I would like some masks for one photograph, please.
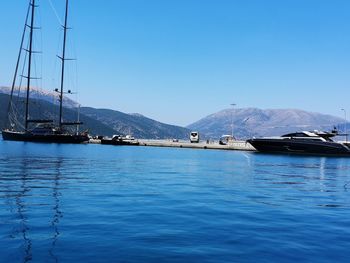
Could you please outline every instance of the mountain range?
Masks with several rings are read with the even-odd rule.
[[[276,136],[291,132],[303,130],[331,130],[334,126],[339,127],[340,130],[344,130],[344,119],[341,118],[323,114],[295,109],[268,109],[246,108],[240,109],[226,109],[210,115],[186,127],[192,130],[197,130],[204,134],[208,138],[217,138],[225,134],[231,134],[233,126],[233,133],[235,137],[242,139],[253,137],[266,136]]]
[[[34,99],[46,101],[50,103],[57,104],[58,106],[59,102],[59,93],[54,91],[49,91],[42,89],[34,87],[31,87],[31,90],[30,97]],[[67,96],[63,96],[63,103],[64,107],[69,108],[75,108],[79,106],[79,103],[71,99]],[[26,89],[21,89],[17,87],[14,90],[13,94],[16,96],[25,97],[26,95]],[[10,95],[11,91],[11,88],[9,87],[4,86],[0,86],[0,93]]]
[[[113,110],[105,109],[97,109],[89,107],[81,107],[80,109],[79,118],[84,124],[80,126],[80,130],[88,130],[91,135],[102,135],[111,136],[114,134],[119,134],[123,135],[127,134],[131,134],[137,138],[158,139],[178,138],[183,139],[188,138],[189,130],[182,127],[162,123],[143,116],[139,114],[128,114]],[[30,118],[50,119],[57,120],[59,109],[58,105],[52,104],[46,98],[45,100],[32,98],[30,101]],[[6,127],[7,111],[7,107],[10,95],[0,93],[0,131]],[[64,120],[69,122],[77,119],[78,113],[77,109],[65,107],[63,111]],[[18,112],[24,112],[24,97],[18,99],[17,108]],[[24,114],[21,114],[18,119],[22,124],[24,119]]]
[[[90,107],[80,107],[80,119],[85,124],[81,126],[81,130],[89,130],[90,134],[95,135],[131,134],[138,138],[157,139],[166,139],[170,138],[187,139],[191,130],[199,131],[202,138],[209,139],[217,139],[225,134],[231,134],[233,127],[233,133],[236,138],[243,139],[262,136],[276,136],[290,132],[305,130],[329,130],[336,126],[343,131],[345,130],[345,124],[344,119],[334,116],[294,109],[260,109],[256,108],[226,109],[210,115],[199,120],[185,127],[186,128],[162,123],[139,114],[131,114],[109,109],[98,109]],[[30,106],[32,119],[36,116],[43,118],[57,119],[58,111],[57,95],[56,92],[49,92],[34,88],[31,94]],[[7,105],[9,97],[9,88],[4,87],[0,87],[0,129],[5,128]],[[77,109],[78,103],[66,97],[64,100],[64,111],[65,121],[72,121],[77,119]],[[24,91],[20,91],[18,111],[24,113]]]

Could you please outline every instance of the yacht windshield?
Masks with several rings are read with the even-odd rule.
[[[295,133],[291,133],[283,135],[282,137],[311,137],[311,136],[305,133],[301,132],[297,132]]]

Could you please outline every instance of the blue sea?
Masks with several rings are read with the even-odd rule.
[[[350,158],[305,157],[256,154],[250,152],[119,146],[39,144],[16,142],[5,142],[0,140],[0,262],[350,262]]]

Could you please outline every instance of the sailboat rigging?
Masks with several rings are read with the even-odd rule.
[[[80,143],[88,141],[89,137],[87,133],[72,132],[65,128],[69,125],[79,125],[83,122],[65,122],[63,118],[63,99],[64,89],[65,69],[66,53],[66,40],[67,40],[69,0],[66,0],[65,11],[65,15],[63,28],[64,32],[62,53],[59,57],[61,61],[61,69],[60,90],[56,89],[55,91],[59,92],[59,114],[58,125],[54,125],[54,121],[47,119],[34,119],[30,118],[30,98],[31,80],[35,79],[32,75],[32,55],[37,52],[33,50],[33,34],[35,29],[35,16],[36,0],[30,0],[23,34],[14,77],[8,109],[8,123],[10,127],[2,131],[3,140],[21,141],[63,143]],[[13,109],[13,93],[18,72],[21,54],[24,49],[28,54],[27,76],[23,76],[26,80],[25,112],[24,117],[24,126],[19,124],[16,127],[17,117],[11,118],[10,116],[12,107]],[[24,39],[27,28],[29,28],[29,42],[27,50],[23,48]],[[32,123],[37,124],[35,128],[31,128]],[[28,23],[29,15],[30,13],[30,23]],[[18,126],[22,126],[22,129],[18,129]],[[70,89],[67,93],[71,93]]]

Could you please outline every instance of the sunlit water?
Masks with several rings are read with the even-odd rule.
[[[0,141],[0,262],[350,262],[350,158],[297,157],[255,154],[246,152],[140,147],[127,147],[92,145],[66,145],[7,142]]]

